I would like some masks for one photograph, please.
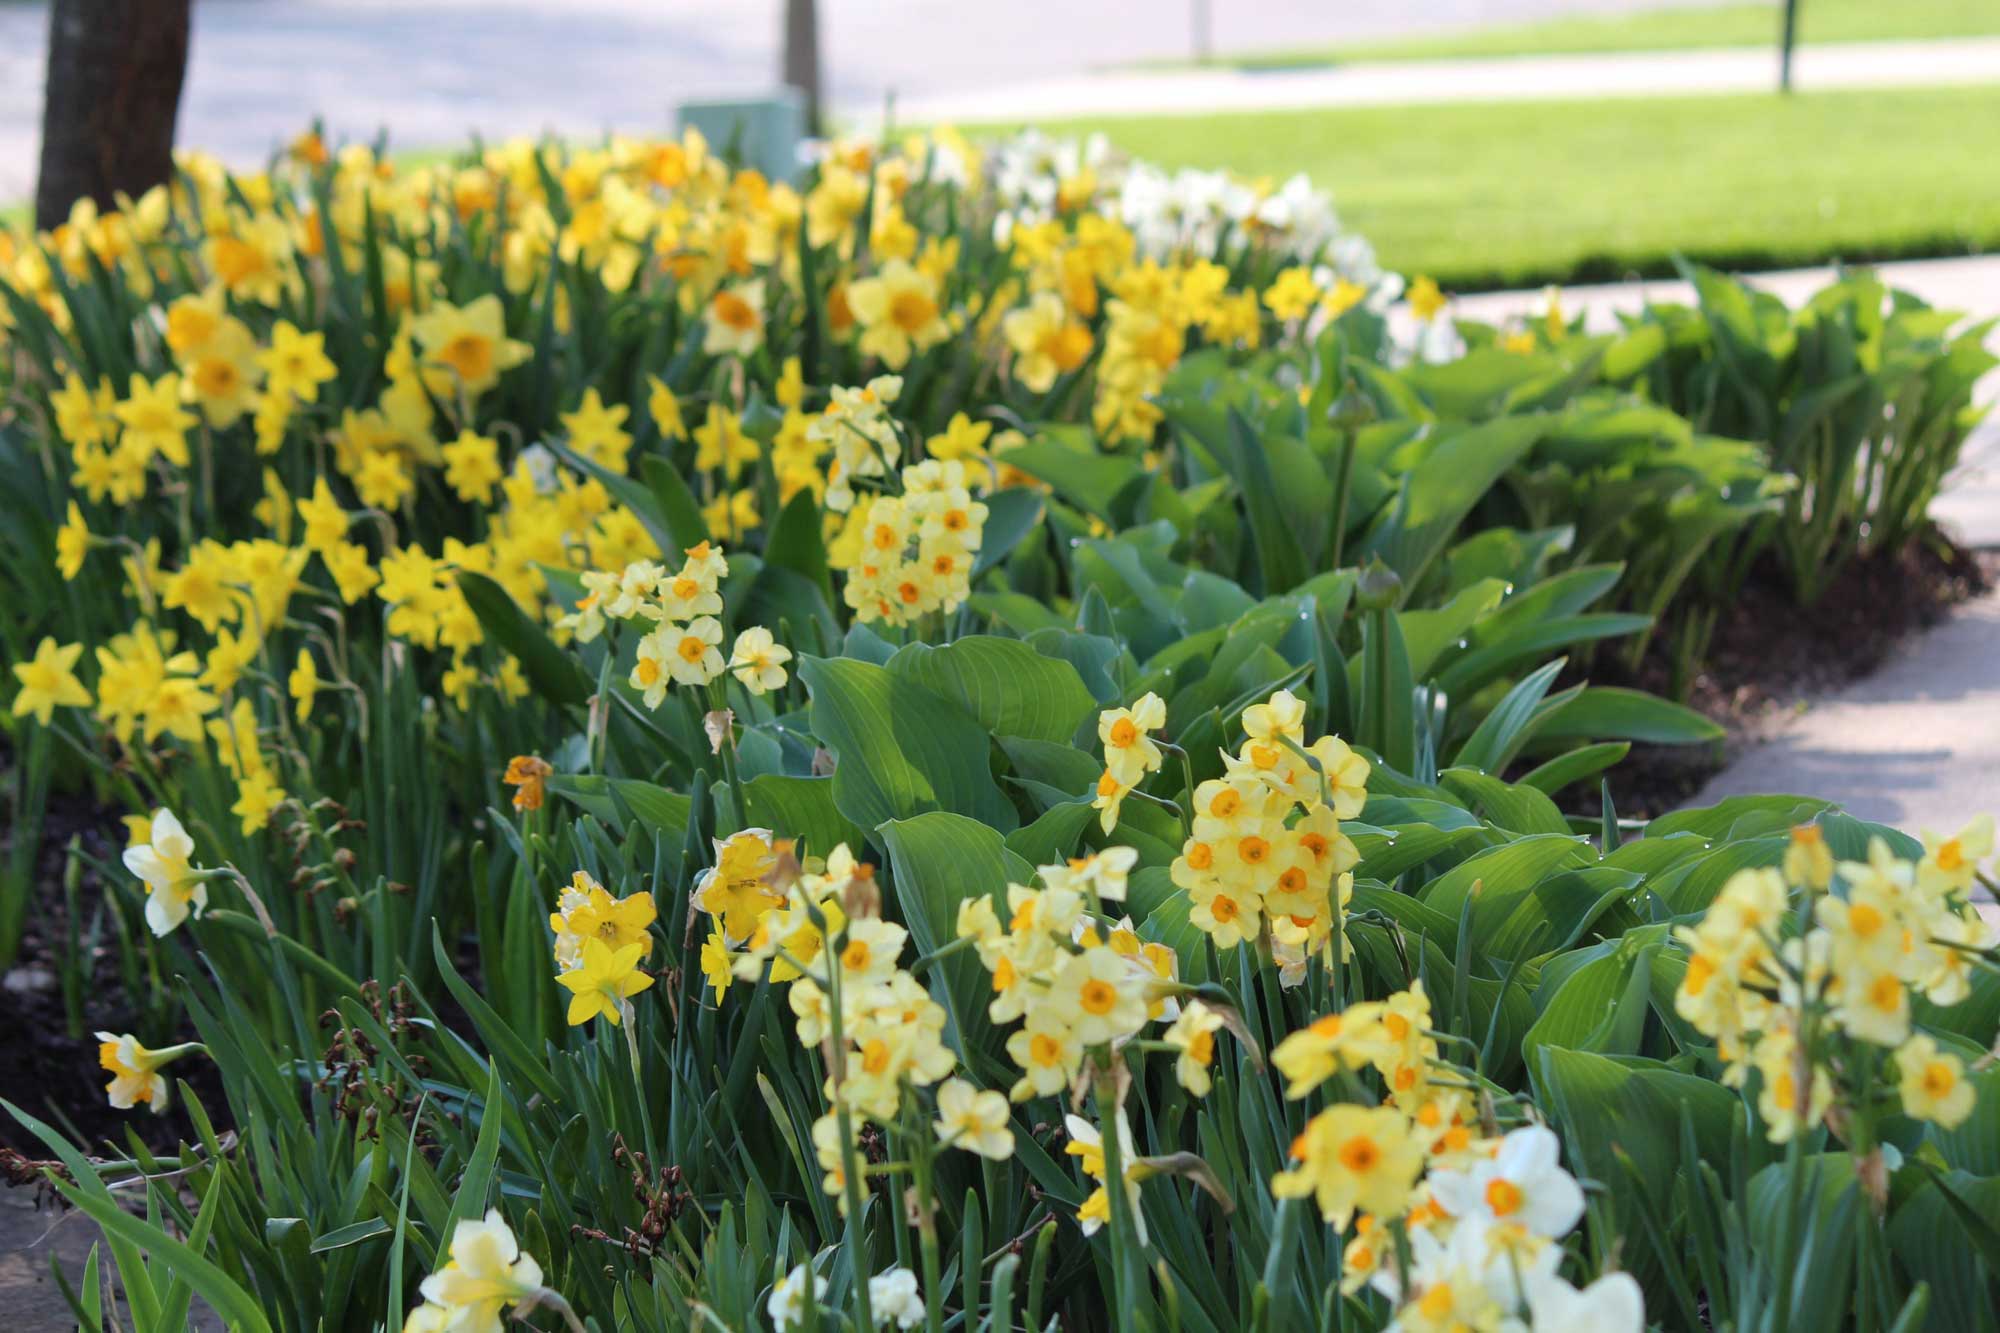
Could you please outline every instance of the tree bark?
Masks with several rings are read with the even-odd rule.
[[[191,0],[52,0],[37,199],[36,226],[47,229],[65,220],[74,201],[87,197],[108,208],[119,191],[134,197],[172,178],[174,132],[189,50]]]
[[[821,132],[821,87],[816,8],[815,0],[786,0],[782,75],[784,84],[798,90],[805,100],[805,131],[816,138]]]

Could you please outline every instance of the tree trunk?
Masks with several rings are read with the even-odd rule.
[[[808,134],[817,137],[821,132],[821,86],[815,0],[786,0],[783,60],[783,83],[801,92],[805,105],[805,129]]]
[[[191,0],[52,0],[40,163],[36,200],[36,226],[47,229],[65,220],[73,203],[84,196],[111,207],[118,191],[135,197],[172,177],[175,122],[188,59]]]

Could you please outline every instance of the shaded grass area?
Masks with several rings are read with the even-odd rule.
[[[1767,2],[1659,9],[1604,16],[1574,16],[1410,38],[1253,53],[1219,58],[1214,64],[1250,69],[1367,61],[1405,61],[1545,54],[1577,54],[1770,45],[1778,43],[1783,5]],[[2000,33],[2000,4],[1992,0],[1800,0],[1797,39],[1802,44],[1960,37]]]
[[[1104,130],[1119,148],[1170,166],[1220,167],[1281,179],[1301,170],[1332,192],[1346,224],[1372,240],[1385,264],[1463,290],[1672,274],[1675,255],[1741,271],[1827,262],[1956,255],[2000,247],[2000,192],[1992,189],[1990,150],[1974,127],[2000,123],[2000,88],[1476,104],[1106,119],[1046,124],[1054,134]]]

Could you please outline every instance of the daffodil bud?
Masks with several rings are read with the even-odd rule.
[[[1361,573],[1356,590],[1356,602],[1361,609],[1369,611],[1382,611],[1392,609],[1400,600],[1403,585],[1400,577],[1377,556]]]

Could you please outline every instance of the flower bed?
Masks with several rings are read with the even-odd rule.
[[[101,1040],[112,1105],[186,1116],[179,1152],[97,1159],[16,1107],[58,1189],[102,1224],[141,1327],[172,1325],[194,1291],[240,1328],[488,1328],[500,1312],[603,1328],[897,1326],[1635,1328],[1651,1323],[1945,1319],[1987,1293],[1996,1106],[1981,1059],[2000,1007],[1990,930],[1967,901],[1991,828],[1917,842],[1792,796],[1632,823],[1562,809],[1637,742],[1708,742],[1713,723],[1646,693],[1559,682],[1567,654],[1642,634],[1682,590],[1701,541],[1778,515],[1793,484],[1756,445],[1708,436],[1601,366],[1616,345],[1547,327],[1530,348],[1465,347],[1435,286],[1382,273],[1310,186],[1176,176],[1031,134],[1007,143],[832,144],[799,188],[730,169],[697,138],[569,151],[520,143],[417,172],[307,137],[270,174],[238,178],[191,157],[177,186],[12,247],[5,320],[8,585],[20,808],[5,919],[18,932],[44,792],[63,784],[130,812],[122,865],[73,850],[140,1019]],[[176,1080],[195,1061],[214,1067],[225,1107]],[[136,1220],[109,1190],[142,1174],[152,1211]],[[64,961],[75,989],[102,966],[77,948]]]

